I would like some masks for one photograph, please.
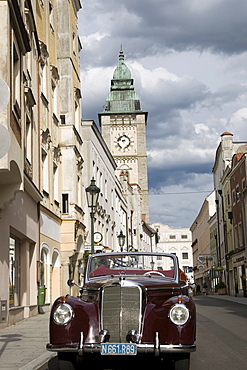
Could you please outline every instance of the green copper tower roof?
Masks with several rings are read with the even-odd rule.
[[[133,80],[131,77],[131,73],[129,69],[124,62],[124,55],[123,51],[120,51],[119,56],[119,62],[113,74],[113,78],[111,81],[111,89],[107,97],[105,106],[104,107],[103,113],[127,113],[142,112],[140,105],[140,101],[138,96],[134,89]]]

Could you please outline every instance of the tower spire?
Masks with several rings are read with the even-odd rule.
[[[118,113],[135,112],[142,112],[139,98],[134,88],[134,82],[131,76],[131,72],[127,66],[124,61],[124,54],[121,44],[121,49],[119,52],[119,62],[117,67],[115,68],[111,82],[111,89],[106,99],[106,103],[104,107],[104,112]]]
[[[120,46],[119,57],[119,61],[124,61],[124,53],[122,47],[122,43]]]

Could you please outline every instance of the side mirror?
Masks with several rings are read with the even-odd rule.
[[[76,286],[77,287],[80,289],[82,289],[82,287],[76,283],[75,282],[73,279],[69,279],[67,282],[67,285],[70,287]]]
[[[75,281],[73,279],[69,279],[67,282],[67,284],[69,287],[73,287],[75,285]]]

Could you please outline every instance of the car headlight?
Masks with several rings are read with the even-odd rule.
[[[177,325],[183,325],[188,321],[190,314],[188,308],[183,304],[176,304],[171,308],[169,313],[169,317],[172,322]]]
[[[67,303],[63,303],[61,304],[60,304],[54,309],[53,314],[53,318],[54,322],[58,325],[64,325],[68,324],[71,320],[73,318],[74,314],[72,307],[68,304]]]

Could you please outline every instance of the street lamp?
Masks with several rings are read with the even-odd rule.
[[[100,189],[96,186],[94,177],[93,179],[92,177],[90,185],[86,188],[86,192],[88,207],[91,208],[90,216],[91,218],[91,252],[93,255],[94,251],[94,217],[96,206],[97,204],[100,191]]]
[[[123,251],[123,247],[125,243],[125,238],[127,237],[123,234],[122,229],[117,237],[121,252]]]

